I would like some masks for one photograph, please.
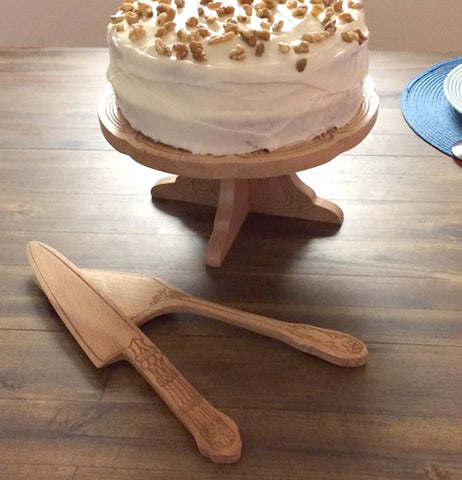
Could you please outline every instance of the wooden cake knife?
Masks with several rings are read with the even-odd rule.
[[[237,425],[227,416],[215,408],[197,392],[167,358],[113,302],[89,283],[76,266],[58,252],[47,245],[37,242],[30,242],[27,249],[30,264],[37,281],[63,322],[97,368],[101,367],[122,359],[131,363],[135,368],[150,384],[166,404],[193,436],[200,452],[211,460],[217,463],[234,463],[240,459],[242,444]]]

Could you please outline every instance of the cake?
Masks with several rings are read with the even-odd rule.
[[[153,140],[197,154],[240,154],[263,149],[272,151],[281,147],[308,141],[325,132],[345,125],[353,118],[361,105],[368,68],[368,36],[362,0],[219,0],[126,0],[110,20],[107,34],[110,58],[107,76],[115,93],[117,105],[131,126]]]

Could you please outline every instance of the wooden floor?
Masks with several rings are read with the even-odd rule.
[[[214,215],[212,208],[162,201],[151,202],[150,188],[163,174],[144,168],[110,148],[99,131],[95,105],[105,86],[106,50],[0,50],[0,478],[7,480],[217,480],[271,480],[462,479],[462,170],[454,161],[431,148],[408,129],[399,110],[399,94],[409,80],[426,67],[444,58],[440,55],[372,53],[371,70],[381,97],[381,111],[374,131],[361,145],[326,165],[300,175],[321,196],[339,203],[346,215],[341,229],[310,224],[303,221],[253,215],[248,218],[227,260],[220,269],[205,269],[203,258]],[[371,355],[367,368],[348,370],[335,367],[276,342],[236,328],[184,314],[164,316],[143,327],[198,390],[238,423],[244,443],[242,461],[232,466],[213,465],[198,454],[190,436],[131,367],[120,363],[97,371],[83,353],[31,279],[25,247],[29,240],[41,240],[62,251],[80,266],[156,274],[190,293],[257,313],[346,331],[366,341]]]

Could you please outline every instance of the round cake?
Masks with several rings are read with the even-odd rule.
[[[107,75],[115,93],[118,107],[132,127],[156,141],[199,154],[223,155],[244,153],[264,149],[271,151],[281,147],[307,141],[334,128],[343,126],[354,117],[362,102],[364,84],[368,70],[367,30],[362,0],[222,0],[167,0],[145,1],[125,0],[107,27],[110,61]]]

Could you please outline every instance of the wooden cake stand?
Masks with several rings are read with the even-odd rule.
[[[316,196],[315,192],[298,178],[294,173],[326,163],[341,153],[354,147],[366,137],[376,121],[379,102],[373,83],[370,79],[365,88],[363,102],[355,118],[344,127],[330,131],[309,142],[279,149],[273,152],[259,151],[246,154],[217,156],[196,154],[155,142],[132,128],[122,115],[116,104],[113,90],[109,85],[98,104],[98,114],[102,131],[107,141],[117,150],[132,157],[137,162],[148,167],[178,175],[160,180],[151,190],[153,197],[217,206],[213,229],[206,252],[206,265],[217,267],[221,265],[249,212],[292,217],[327,223],[342,224],[344,212],[335,204]]]

